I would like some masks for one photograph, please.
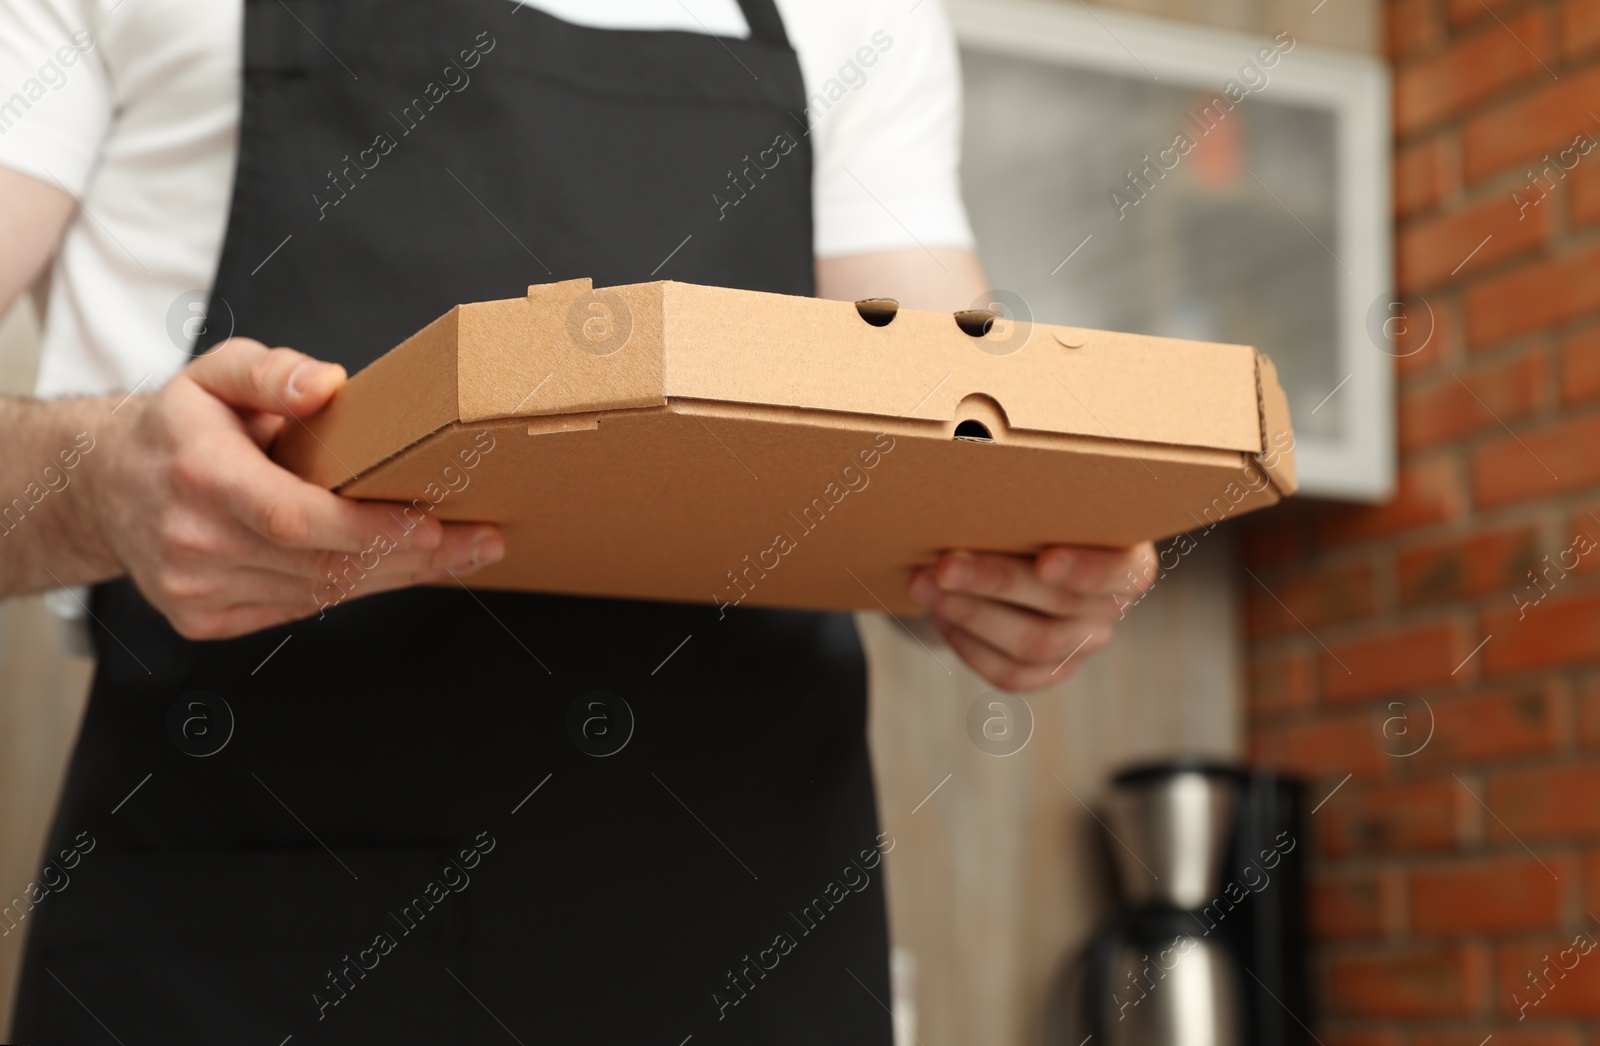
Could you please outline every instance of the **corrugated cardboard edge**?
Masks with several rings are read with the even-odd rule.
[[[1262,451],[1253,458],[1267,474],[1280,497],[1289,497],[1298,490],[1298,482],[1294,456],[1294,436],[1286,395],[1279,382],[1275,367],[1268,356],[1258,350],[1256,356],[1257,392],[1261,426]]]
[[[350,378],[325,409],[304,421],[289,419],[270,449],[274,460],[307,481],[333,490],[459,419],[456,349],[460,309],[454,308]]]

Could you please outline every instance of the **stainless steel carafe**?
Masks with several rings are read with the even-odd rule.
[[[1163,906],[1188,910],[1199,910],[1215,898],[1223,880],[1223,861],[1230,841],[1239,785],[1233,772],[1197,764],[1169,771],[1164,768],[1122,775],[1115,781],[1105,804],[1105,818],[1112,840],[1125,905],[1133,909]]]
[[[1104,820],[1126,910],[1102,925],[1091,948],[1084,992],[1087,1024],[1097,1043],[1107,1046],[1244,1046],[1240,967],[1230,942],[1218,929],[1234,905],[1222,896],[1239,788],[1237,772],[1201,764],[1177,764],[1119,775],[1105,804]]]
[[[1221,939],[1200,934],[1169,917],[1176,913],[1147,911],[1125,921],[1100,944],[1095,960],[1103,964],[1104,974],[1100,1020],[1103,1028],[1099,1041],[1116,1046],[1239,1046],[1243,1044],[1238,964],[1230,948]]]

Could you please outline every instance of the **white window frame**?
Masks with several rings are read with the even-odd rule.
[[[1330,110],[1336,114],[1339,199],[1337,205],[1339,284],[1338,374],[1348,377],[1319,409],[1340,411],[1339,438],[1299,434],[1295,454],[1303,494],[1377,503],[1392,495],[1395,481],[1394,349],[1368,332],[1374,315],[1380,332],[1393,294],[1390,165],[1390,77],[1386,65],[1377,58],[1296,43],[1292,55],[1271,71],[1271,97]],[[1089,8],[1069,0],[945,0],[962,47],[1136,77],[1156,76],[1163,82],[1216,90],[1232,78],[1269,38],[1128,13]],[[1071,322],[1071,317],[1047,317],[1054,322]]]

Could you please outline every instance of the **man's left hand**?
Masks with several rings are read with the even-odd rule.
[[[913,572],[909,591],[927,610],[944,641],[978,674],[1002,689],[1014,692],[1037,690],[1068,678],[1083,660],[1109,643],[1113,625],[1156,579],[1156,565],[1153,545],[1149,541],[1126,551],[1058,546],[1032,557],[958,551],[945,553],[934,565]]]

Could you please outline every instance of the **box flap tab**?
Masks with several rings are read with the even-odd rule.
[[[661,322],[661,284],[643,284],[595,290],[588,278],[530,287],[526,298],[480,303],[461,307],[459,404],[461,421],[470,422],[499,418],[658,406],[664,403]]]

